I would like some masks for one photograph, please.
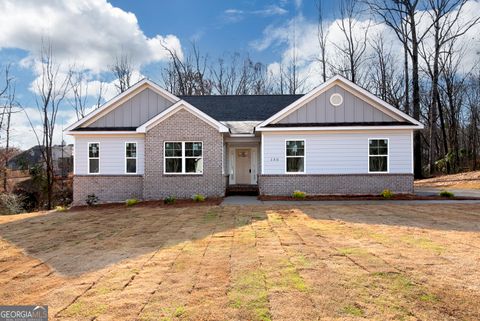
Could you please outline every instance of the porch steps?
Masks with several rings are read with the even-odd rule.
[[[242,184],[234,184],[236,185],[231,185],[227,186],[226,192],[226,196],[237,195],[250,195],[254,196],[259,195],[259,192],[258,185]]]

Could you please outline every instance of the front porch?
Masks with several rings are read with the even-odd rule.
[[[258,195],[258,175],[261,171],[260,148],[260,137],[252,135],[246,136],[247,135],[239,137],[225,137],[225,144],[226,168],[225,173],[227,177],[226,191],[226,195]]]

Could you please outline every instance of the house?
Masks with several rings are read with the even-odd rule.
[[[44,146],[37,145],[16,155],[8,160],[7,167],[11,170],[27,170],[27,171],[35,166],[46,166],[43,156]],[[56,145],[52,146],[53,169],[55,175],[66,177],[73,169],[73,145],[64,145]]]
[[[411,193],[413,189],[413,131],[424,128],[421,123],[376,97],[357,85],[337,75],[305,95],[209,96],[175,96],[147,79],[139,82],[101,107],[67,128],[67,134],[74,136],[74,204],[82,204],[88,195],[93,193],[102,201],[122,201],[128,198],[159,199],[169,196],[188,199],[197,192],[209,197],[224,196],[227,188],[239,185],[256,186],[263,195],[289,195],[296,189],[312,194],[377,194],[386,188],[398,193]]]

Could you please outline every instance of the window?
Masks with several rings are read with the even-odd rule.
[[[305,140],[297,140],[295,141],[286,141],[286,173],[304,173],[305,144]]]
[[[126,159],[126,173],[136,173],[137,171],[137,143],[127,142],[125,146],[126,146],[125,152],[127,153],[125,155]]]
[[[164,167],[164,172],[174,174],[174,173],[183,174],[199,174],[203,173],[203,146],[202,142],[165,142],[164,154],[165,158]]]
[[[99,143],[89,143],[88,155],[89,159],[89,173],[92,174],[99,173]]]
[[[388,172],[388,139],[369,139],[369,172]]]

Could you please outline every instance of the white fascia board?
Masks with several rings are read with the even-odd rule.
[[[356,130],[396,130],[403,129],[414,130],[423,129],[423,125],[419,126],[415,125],[407,126],[344,126],[322,127],[266,127],[258,128],[255,130],[266,132],[270,131],[271,132],[280,131],[284,132],[293,131],[333,131]]]

